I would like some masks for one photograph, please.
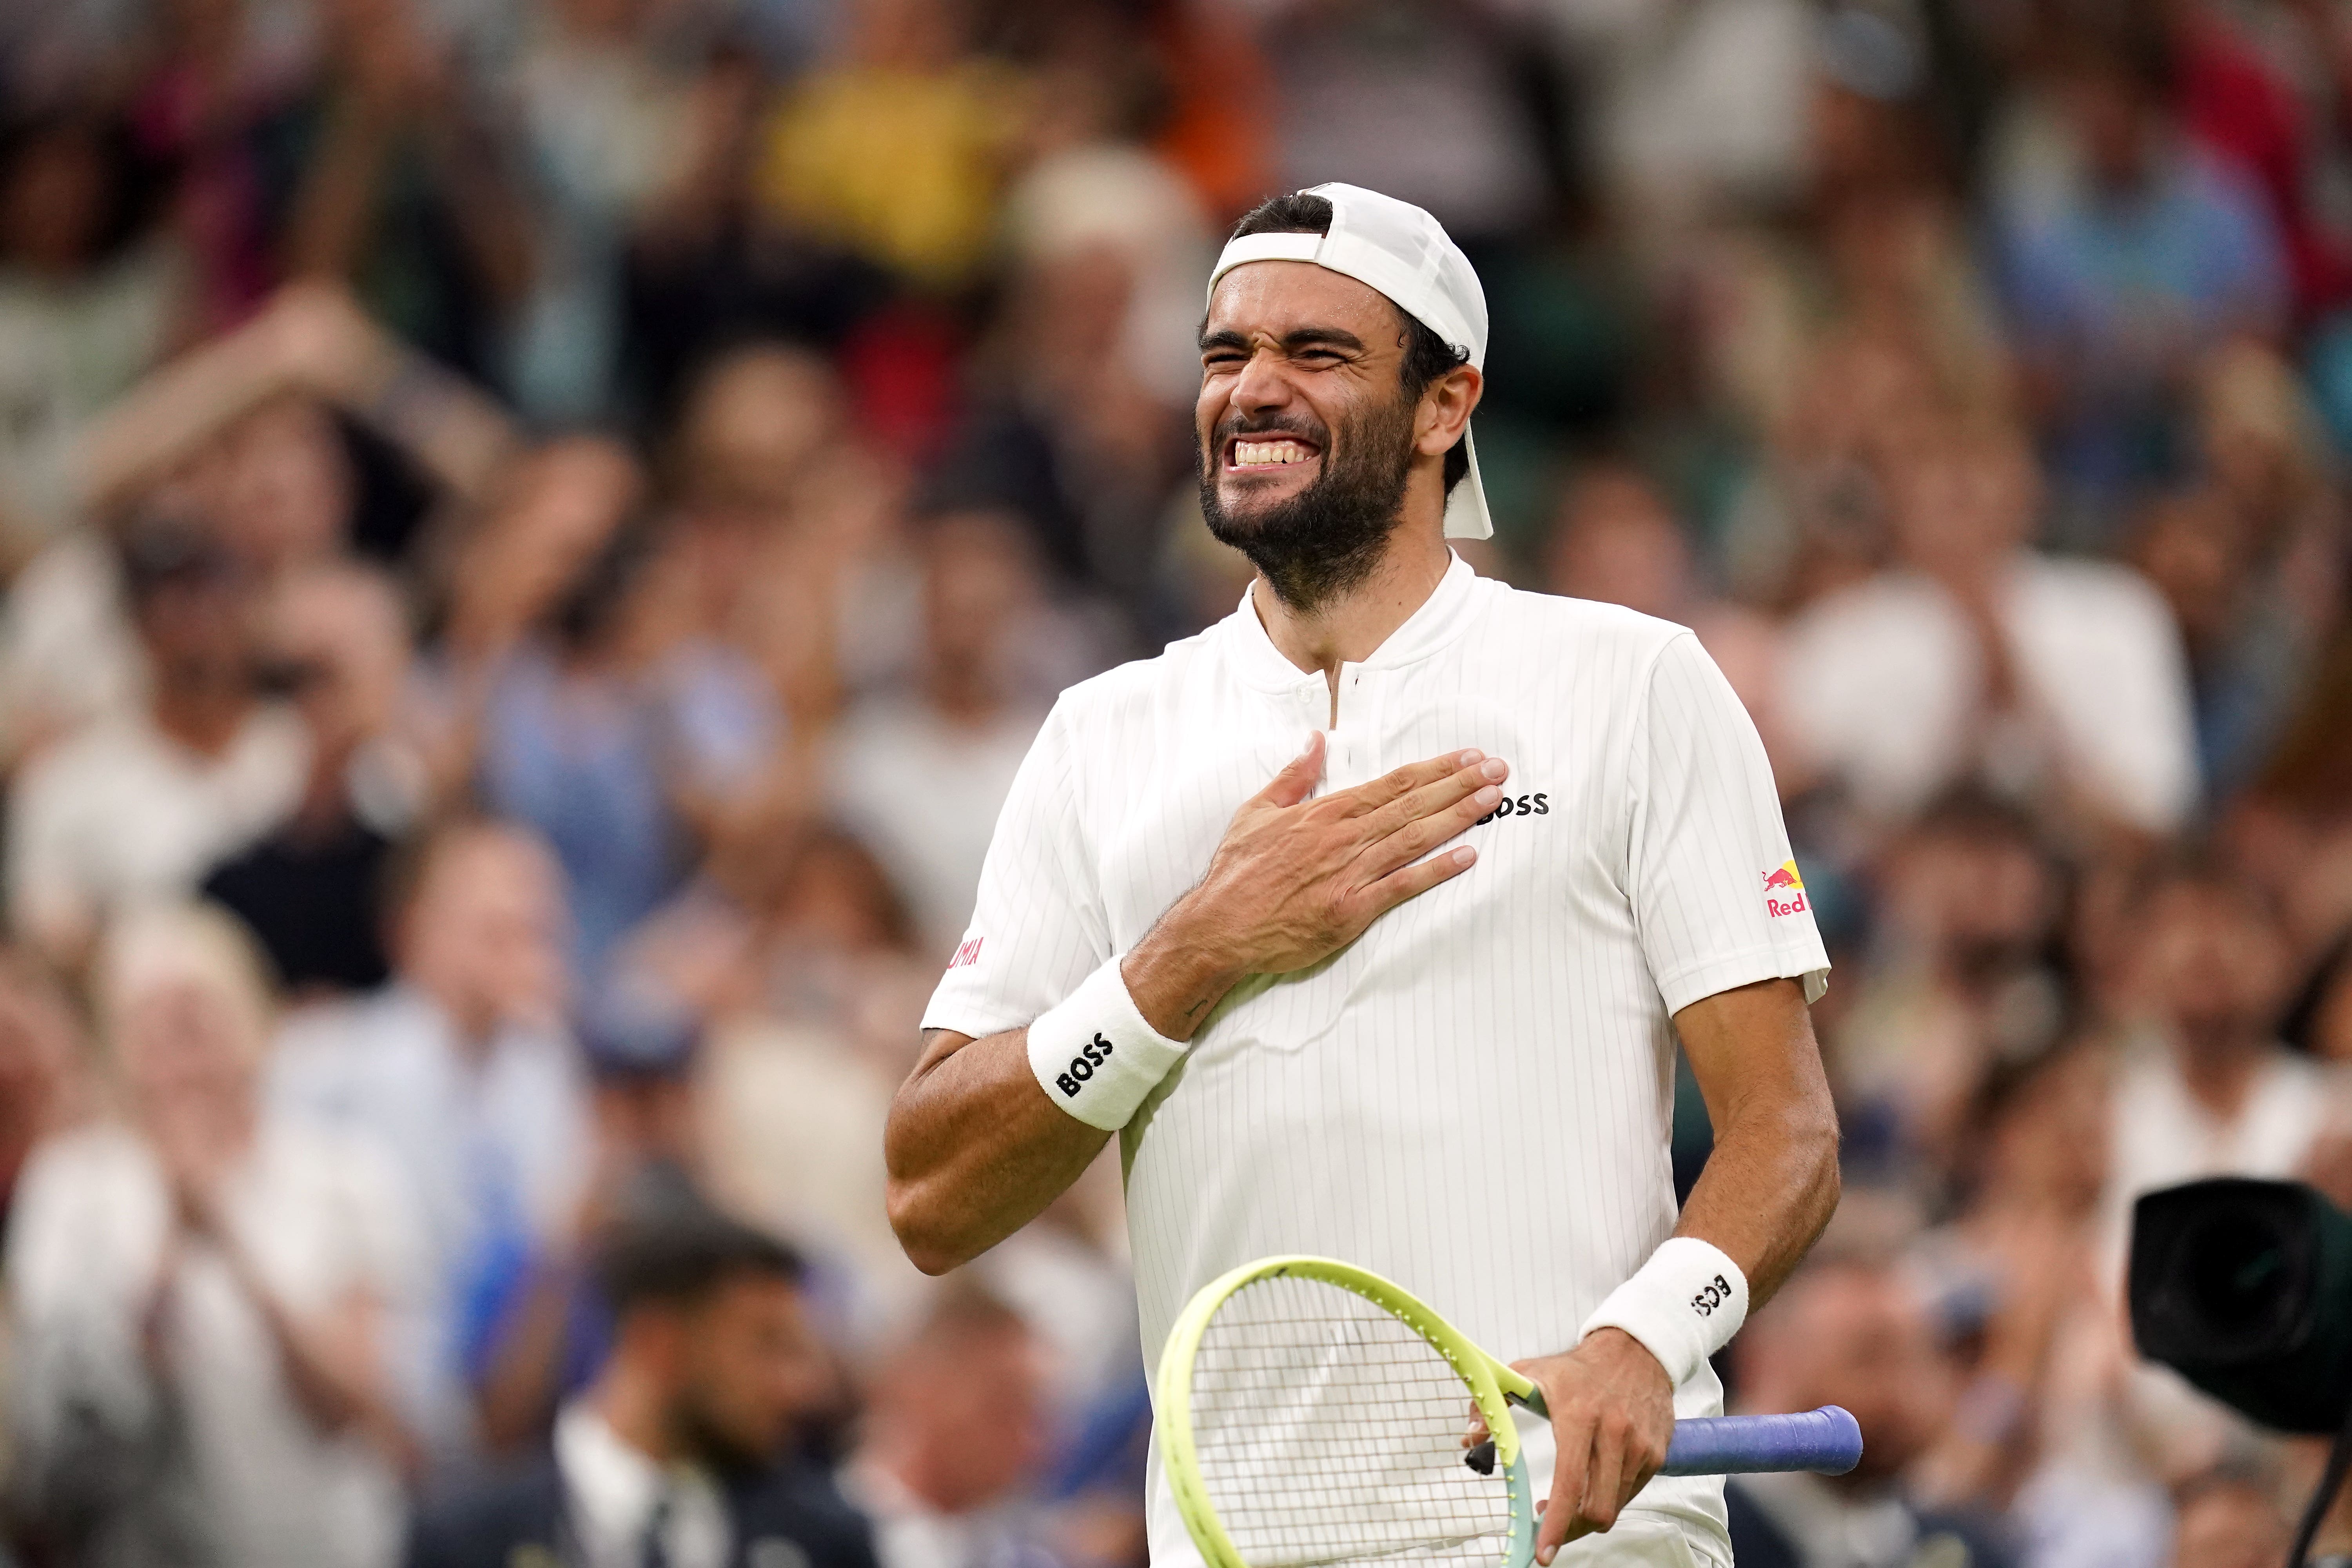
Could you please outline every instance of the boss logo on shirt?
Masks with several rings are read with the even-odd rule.
[[[1804,886],[1795,862],[1791,859],[1784,862],[1780,868],[1763,874],[1763,889],[1769,915],[1777,918],[1805,911],[1808,906],[1804,894]]]
[[[1076,1098],[1082,1083],[1091,1079],[1097,1069],[1114,1054],[1112,1046],[1102,1034],[1097,1033],[1084,1047],[1080,1055],[1072,1058],[1068,1070],[1056,1076],[1055,1084],[1066,1097]]]
[[[1475,825],[1482,826],[1497,818],[1513,816],[1549,815],[1548,793],[1538,793],[1529,795],[1504,796],[1494,811],[1477,819]]]

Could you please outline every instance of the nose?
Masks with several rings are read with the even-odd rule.
[[[1237,377],[1230,395],[1231,404],[1238,412],[1252,414],[1283,405],[1289,400],[1291,389],[1280,368],[1278,357],[1273,353],[1261,352],[1253,354]]]

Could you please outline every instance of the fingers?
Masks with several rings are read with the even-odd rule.
[[[1622,1502],[1621,1489],[1625,1468],[1625,1445],[1604,1428],[1596,1432],[1590,1463],[1582,1479],[1581,1497],[1576,1506],[1576,1517],[1570,1521],[1571,1531],[1580,1527],[1594,1532],[1607,1531],[1613,1526]]]
[[[1557,1444],[1552,1489],[1539,1521],[1536,1542],[1536,1561],[1548,1566],[1562,1543],[1586,1531],[1574,1529],[1591,1460],[1592,1431],[1590,1422],[1572,1415],[1560,1415],[1553,1421]]]
[[[1476,851],[1467,845],[1394,870],[1374,881],[1368,889],[1374,917],[1465,870],[1476,860]]]
[[[1255,803],[1282,807],[1298,805],[1311,796],[1324,772],[1326,742],[1323,733],[1318,731],[1310,732],[1305,748],[1298,756],[1283,767],[1255,798]]]
[[[1363,822],[1376,837],[1393,833],[1412,823],[1453,807],[1465,799],[1482,793],[1489,797],[1471,819],[1491,809],[1500,799],[1499,784],[1509,776],[1509,767],[1501,758],[1486,757],[1474,752],[1461,754],[1479,759],[1434,780],[1417,786],[1370,814]]]
[[[1418,858],[1432,848],[1472,826],[1496,808],[1501,798],[1501,790],[1492,784],[1482,784],[1473,791],[1429,815],[1407,822],[1376,841],[1364,853],[1362,863],[1365,874],[1375,880]]]
[[[1475,769],[1486,760],[1485,753],[1475,749],[1441,754],[1401,768],[1341,793],[1351,799],[1361,812],[1373,811],[1395,802],[1419,789],[1440,782],[1461,771]]]

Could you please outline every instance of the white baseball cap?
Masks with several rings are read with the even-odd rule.
[[[1334,214],[1327,233],[1264,233],[1234,238],[1225,246],[1209,279],[1209,296],[1225,272],[1249,262],[1276,259],[1310,262],[1357,279],[1373,289],[1455,348],[1466,350],[1468,364],[1482,369],[1488,334],[1488,319],[1482,287],[1468,259],[1433,216],[1417,206],[1359,186],[1332,182],[1297,193],[1328,199]],[[1465,429],[1467,471],[1448,498],[1444,531],[1449,538],[1487,539],[1493,532],[1473,440]]]

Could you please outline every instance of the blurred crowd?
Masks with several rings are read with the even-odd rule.
[[[384,1568],[402,1561],[505,1568],[1120,1568],[1139,1563],[1145,1395],[1114,1167],[958,1276],[927,1281],[902,1259],[883,1217],[880,1127],[931,984],[958,944],[999,802],[1056,690],[1230,612],[1247,574],[1199,524],[1189,426],[1202,283],[1223,228],[1265,194],[1340,178],[1427,205],[1477,262],[1496,321],[1478,440],[1498,537],[1464,553],[1521,586],[1622,603],[1696,628],[1763,731],[1836,976],[1816,1015],[1846,1128],[1846,1202],[1814,1259],[1729,1352],[1737,1405],[1854,1409],[1870,1440],[1863,1472],[1734,1486],[1742,1568],[2232,1568],[2277,1561],[2315,1454],[2251,1429],[2133,1355],[2118,1284],[2132,1197],[2203,1173],[2298,1174],[2352,1202],[2352,679],[2344,472],[2352,447],[2352,9],[2338,0],[50,0],[0,8],[0,1190],[5,1200],[5,1544],[25,1568]],[[1685,1184],[1706,1154],[1706,1111],[1684,1082],[1675,1152]]]

